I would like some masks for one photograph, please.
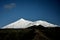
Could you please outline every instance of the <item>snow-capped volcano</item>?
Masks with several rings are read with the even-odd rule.
[[[26,28],[26,24],[27,25],[30,23],[32,23],[32,21],[24,20],[22,17],[19,21],[18,19],[17,21],[7,25],[2,28]]]
[[[33,22],[31,21],[26,20],[22,18],[19,20],[17,20],[17,21],[7,25],[1,28],[25,28],[35,25],[39,26],[37,25],[41,25],[45,27],[56,27],[57,25],[52,24],[45,21],[40,20],[38,21]]]

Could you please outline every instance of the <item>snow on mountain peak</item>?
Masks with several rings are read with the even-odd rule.
[[[31,26],[36,25],[36,26],[41,25],[45,27],[56,27],[58,26],[53,24],[46,22],[48,21],[37,20],[39,21],[36,21],[27,25],[27,26]]]
[[[45,27],[56,27],[57,25],[52,24],[45,21],[39,20],[34,22],[27,20],[26,20],[22,18],[18,20],[17,21],[7,25],[1,28],[25,28],[35,25],[39,26],[37,25],[41,25]]]
[[[40,21],[35,21],[34,24],[35,25],[39,26],[37,25],[43,25],[45,27],[54,27],[58,26],[50,23],[49,23],[46,21],[38,20]]]
[[[21,18],[20,21],[24,21],[26,19]]]
[[[26,28],[26,24],[27,26],[30,22],[31,23],[33,22],[31,21],[26,20],[22,18],[17,21],[7,25],[1,28]]]

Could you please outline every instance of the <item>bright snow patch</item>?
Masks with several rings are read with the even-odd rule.
[[[40,20],[38,21],[33,22],[31,21],[26,20],[22,18],[21,19],[17,21],[7,25],[1,28],[25,28],[35,25],[39,26],[37,25],[41,25],[45,27],[56,27],[57,25],[52,24],[45,21]]]

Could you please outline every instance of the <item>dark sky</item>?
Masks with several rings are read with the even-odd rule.
[[[0,0],[0,27],[1,27],[15,21],[21,18],[24,18],[25,19],[34,21],[39,20],[44,20],[54,24],[60,25],[60,1],[58,0]]]

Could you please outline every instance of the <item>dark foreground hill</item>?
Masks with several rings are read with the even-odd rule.
[[[40,25],[38,26],[33,25],[35,26],[28,27],[30,28],[22,29],[0,29],[0,40],[58,40],[60,38],[58,37],[60,33],[58,32],[60,32],[60,28],[55,27],[57,28],[54,27],[50,27],[46,28]]]

